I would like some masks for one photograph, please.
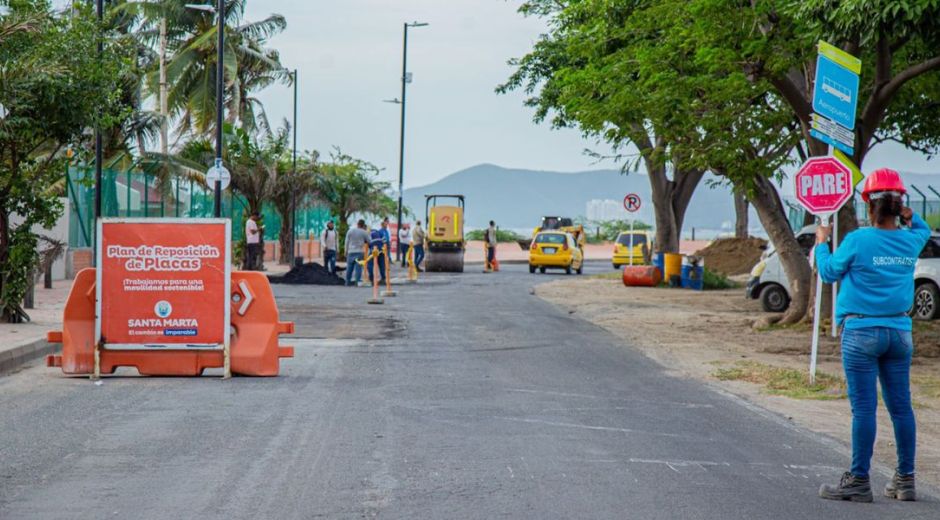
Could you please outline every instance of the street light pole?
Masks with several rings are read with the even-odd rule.
[[[94,213],[96,222],[101,217],[102,209],[102,174],[103,152],[102,136],[99,122],[95,129],[95,181],[94,204]],[[97,19],[99,24],[98,33],[97,52],[99,61],[103,52],[103,37],[101,25],[103,22],[103,0],[96,0]],[[97,236],[97,224],[94,231],[95,243],[92,248],[92,253],[95,265],[97,261],[97,241],[101,238]]]
[[[400,138],[399,176],[398,189],[397,226],[397,233],[401,233],[402,225],[403,201],[403,184],[404,162],[405,138],[406,106],[406,97],[407,85],[410,81],[407,70],[407,61],[408,31],[409,27],[422,27],[429,24],[416,22],[410,23],[403,23],[403,52],[401,86],[401,104]],[[398,240],[398,246],[396,249],[396,261],[401,261],[402,251],[400,240]]]
[[[298,80],[297,69],[293,69],[293,73],[289,72],[292,76],[293,82],[293,115],[292,138],[293,142],[292,149],[292,178],[296,183],[297,147],[297,122]],[[291,222],[292,226],[291,231],[291,246],[292,262],[296,264],[296,258],[301,256],[298,250],[298,243],[296,239],[297,226],[296,199],[296,190],[292,190],[291,195]]]
[[[223,141],[223,107],[224,85],[224,36],[225,4],[225,0],[218,0],[217,12],[218,20],[217,32],[218,32],[216,95],[216,155],[215,164],[217,169],[222,167]],[[221,179],[216,179],[214,187],[214,214],[215,218],[221,218]]]

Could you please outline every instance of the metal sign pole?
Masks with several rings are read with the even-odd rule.
[[[838,329],[836,319],[836,313],[837,297],[839,285],[838,280],[832,284],[832,298],[831,321],[831,337],[836,338],[838,337]],[[839,241],[838,235],[839,231],[839,216],[837,211],[833,217],[832,232],[832,253],[835,254]]]
[[[819,326],[821,319],[821,309],[823,281],[819,271],[819,267],[818,256],[816,256],[816,288],[814,306],[813,333],[810,366],[810,385],[815,384],[819,339],[820,331]],[[829,222],[830,215],[822,215],[820,218],[820,226],[827,227]]]
[[[629,265],[632,267],[634,264],[633,258],[634,254],[634,225],[635,219],[631,219],[630,228],[630,261]]]

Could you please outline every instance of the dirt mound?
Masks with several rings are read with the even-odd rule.
[[[705,248],[695,253],[696,256],[702,256],[705,260],[705,266],[710,270],[729,276],[748,273],[759,260],[767,241],[757,238],[740,239],[736,238],[717,239]]]
[[[283,284],[304,285],[344,285],[345,281],[338,276],[332,274],[323,266],[317,263],[306,263],[299,267],[295,267],[285,274],[277,276],[269,276],[270,282],[274,284],[279,283]]]

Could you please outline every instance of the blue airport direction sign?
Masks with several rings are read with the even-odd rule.
[[[813,111],[849,130],[854,130],[859,87],[859,75],[861,68],[861,61],[830,44],[820,41],[813,99]]]

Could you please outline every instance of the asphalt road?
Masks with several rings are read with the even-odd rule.
[[[0,519],[28,518],[191,518],[260,519],[327,518],[480,519],[503,518],[716,519],[940,519],[940,504],[930,496],[917,503],[898,503],[877,496],[874,504],[834,503],[816,498],[818,484],[837,480],[848,461],[845,447],[792,426],[786,420],[700,383],[676,378],[605,331],[532,296],[529,289],[552,275],[529,275],[522,266],[506,266],[501,274],[430,275],[420,285],[400,287],[400,296],[381,306],[366,306],[367,289],[277,286],[276,290],[284,317],[297,321],[296,358],[282,362],[283,377],[267,379],[167,378],[111,377],[97,387],[86,379],[65,378],[55,369],[33,367],[0,379]],[[873,478],[877,490],[885,483],[884,474]]]

